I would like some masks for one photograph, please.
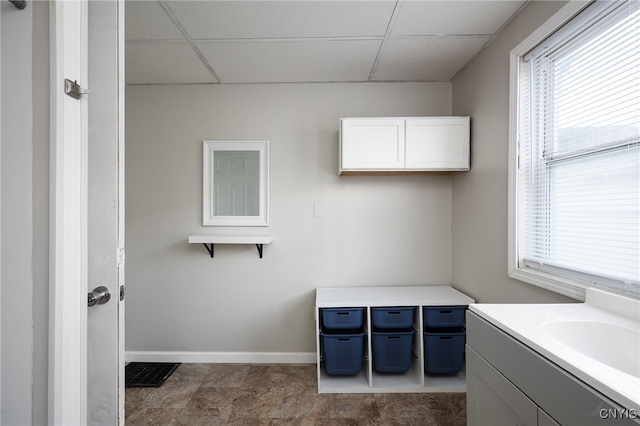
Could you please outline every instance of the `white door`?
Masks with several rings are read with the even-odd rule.
[[[122,1],[89,2],[85,0],[64,0],[50,3],[52,48],[51,65],[52,128],[51,155],[51,237],[49,408],[49,425],[86,424],[124,424],[123,407],[123,305],[119,299],[119,287],[123,280],[123,185],[122,168],[123,134],[122,31]],[[87,308],[87,293],[99,285],[108,287],[112,296],[108,303]],[[92,88],[91,93],[72,97],[65,94],[65,78],[78,83],[80,92]]]
[[[109,425],[124,424],[124,298],[120,299],[120,288],[124,286],[124,246],[123,135],[123,99],[124,95],[123,74],[118,65],[123,63],[122,18],[123,3],[112,1],[90,1],[88,12],[88,82],[91,92],[87,95],[88,109],[88,292],[101,285],[108,288],[111,296],[107,303],[94,305],[88,309],[88,328],[87,367],[88,375],[87,416],[89,425]]]

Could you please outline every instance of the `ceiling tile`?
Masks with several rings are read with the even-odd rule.
[[[384,36],[395,6],[396,1],[231,1],[168,1],[168,5],[192,39],[235,38],[323,37],[364,36]]]
[[[476,53],[491,38],[486,36],[481,37],[444,37],[422,38],[393,38],[388,40],[381,55],[373,80],[378,81],[449,81]]]
[[[186,83],[213,83],[217,81],[201,60],[189,43],[185,42],[159,43],[141,42],[126,42],[126,84],[163,84]]]
[[[171,20],[165,11],[157,1],[128,1],[125,2],[125,36],[127,40],[184,40],[182,34]]]
[[[223,83],[284,82],[323,82],[346,81],[367,81],[381,43],[381,40],[325,41],[310,41],[215,42],[203,42],[196,44]]]
[[[504,1],[409,1],[401,2],[391,34],[396,35],[426,35],[449,34],[494,34],[524,5],[525,1],[514,1],[506,0]]]
[[[519,0],[399,0],[289,0],[285,1],[263,0],[171,0],[126,0],[126,84],[216,83],[218,75],[222,83],[239,83],[368,81],[371,69],[376,66],[374,81],[449,81],[527,1]],[[196,43],[200,52],[196,51],[191,43]],[[383,50],[377,57],[384,39]]]

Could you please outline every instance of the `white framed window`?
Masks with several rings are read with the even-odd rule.
[[[640,0],[620,1],[570,2],[539,29],[511,52],[509,210],[509,276],[582,300],[586,287],[595,286],[640,298]]]

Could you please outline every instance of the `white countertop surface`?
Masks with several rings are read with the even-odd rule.
[[[585,303],[565,304],[471,304],[469,309],[573,375],[624,407],[640,413],[640,378],[614,368],[588,356],[550,335],[546,327],[553,326],[552,322],[577,322],[602,323],[624,328],[639,333],[640,302],[633,299],[625,298],[598,290],[588,289]],[[624,348],[630,353],[624,355],[634,357],[640,366],[640,345],[636,346],[637,339]],[[592,343],[606,345],[606,336],[594,335]],[[609,308],[620,308],[620,312],[613,312]],[[605,351],[614,349],[603,347]]]
[[[473,299],[449,286],[392,286],[388,287],[352,287],[330,288],[317,288],[316,293],[316,307],[355,307],[378,306],[457,306],[468,305],[474,302]]]

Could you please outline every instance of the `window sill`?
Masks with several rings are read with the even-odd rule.
[[[589,286],[579,282],[565,278],[561,278],[548,273],[530,269],[515,268],[510,270],[509,275],[511,278],[531,284],[566,296],[580,301],[584,301],[587,287]]]

